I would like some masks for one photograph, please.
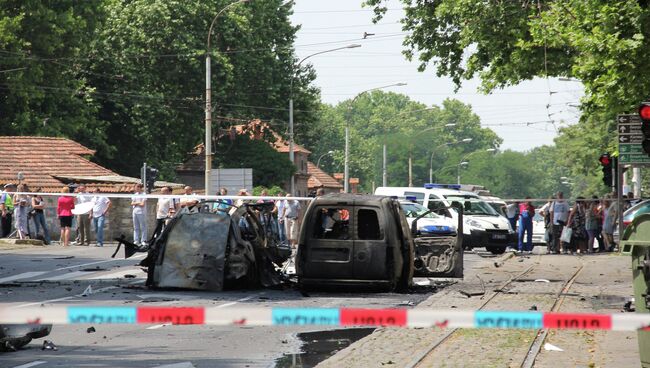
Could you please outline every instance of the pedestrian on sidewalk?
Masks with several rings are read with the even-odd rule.
[[[508,204],[506,207],[506,215],[509,222],[513,231],[517,232],[517,221],[521,213],[520,209],[520,205],[519,202],[515,202]]]
[[[0,196],[0,202],[1,224],[1,232],[0,237],[5,238],[10,236],[12,228],[13,215],[14,209],[13,195],[12,194],[15,190],[15,184],[9,183],[4,185],[4,190]]]
[[[605,201],[604,206],[607,208],[604,214],[603,231],[603,236],[605,240],[606,248],[607,252],[613,252],[616,248],[616,244],[614,241],[613,235],[615,231],[618,218],[618,204],[616,200]],[[614,197],[610,196],[612,198]]]
[[[15,194],[13,200],[14,205],[15,225],[17,231],[17,235],[19,239],[26,239],[29,237],[28,220],[28,214],[31,202],[28,196],[24,194]],[[19,184],[17,188],[17,192],[27,192],[28,190],[26,184]]]
[[[287,244],[286,227],[286,223],[284,215],[284,208],[286,205],[286,200],[282,199],[275,200],[276,211],[278,219],[278,233],[279,239],[281,244]],[[283,197],[284,194],[281,190],[278,194],[279,197]]]
[[[133,241],[136,246],[147,246],[147,234],[146,211],[146,194],[143,190],[143,185],[139,183],[135,185],[134,194],[131,201],[132,211],[132,217],[134,230]]]
[[[72,220],[73,216],[72,211],[75,207],[75,198],[71,196],[67,196],[64,194],[70,193],[70,189],[68,186],[64,186],[62,189],[63,196],[59,197],[57,203],[57,216],[59,217],[60,225],[61,230],[60,241],[65,248],[69,245],[70,229],[72,224]]]
[[[533,217],[535,216],[535,208],[530,201],[527,201],[519,204],[519,217],[518,240],[518,249],[520,252],[531,253],[533,249],[532,240]],[[526,240],[524,244],[524,234],[526,234]],[[531,197],[526,197],[526,199],[531,199]]]
[[[88,214],[84,213],[75,216],[77,227],[77,235],[75,241],[71,244],[82,246],[90,246],[90,236],[91,228],[90,224],[91,218]],[[76,206],[86,203],[91,202],[92,198],[88,192],[87,194],[87,188],[83,185],[79,185],[76,191],[78,195],[76,199]]]
[[[159,198],[157,202],[156,215],[156,227],[153,233],[152,237],[155,239],[162,233],[169,218],[171,218],[175,212],[175,207],[173,199],[174,198],[168,197],[166,198]],[[161,189],[161,195],[170,195],[172,192],[171,188],[166,186]]]
[[[111,206],[111,202],[109,198],[101,195],[100,188],[95,188],[95,196],[91,200],[93,204],[93,207],[88,217],[91,217],[94,229],[96,236],[97,247],[103,247],[104,243],[104,228],[108,212]]]
[[[563,192],[559,191],[556,194],[556,198],[551,206],[552,232],[552,247],[551,252],[558,254],[564,251],[561,240],[560,239],[562,231],[567,222],[569,211],[569,205],[564,199]]]
[[[31,204],[33,209],[33,219],[35,227],[35,232],[34,236],[38,238],[40,230],[41,226],[43,230],[43,237],[45,245],[49,245],[51,241],[50,236],[46,222],[44,211],[45,207],[45,202],[43,198],[40,194],[34,194],[31,200]],[[43,188],[37,188],[36,192],[41,192]]]
[[[598,233],[600,213],[599,215],[599,205],[597,197],[593,196],[591,201],[587,202],[585,208],[585,230],[587,234],[587,253],[594,253],[594,247],[593,247],[596,237]]]
[[[571,241],[569,245],[569,250],[572,255],[575,252],[579,254],[583,254],[587,253],[587,249],[588,237],[586,229],[586,203],[584,197],[578,197],[571,211],[567,222],[572,230]]]
[[[539,210],[540,215],[544,218],[544,227],[545,229],[544,238],[547,248],[547,254],[551,254],[552,244],[552,226],[551,207],[553,203],[553,199],[551,196],[548,200]]]
[[[232,207],[233,203],[232,199],[220,199],[217,201],[218,202],[213,204],[213,211],[217,213],[227,215],[230,210]],[[223,196],[227,196],[228,192],[226,187],[222,187],[219,192],[218,195]]]
[[[286,226],[286,232],[289,243],[292,248],[296,249],[297,247],[300,225],[300,220],[301,206],[298,200],[293,199],[286,199],[285,206],[283,210]],[[291,197],[291,194],[287,194],[287,197]]]

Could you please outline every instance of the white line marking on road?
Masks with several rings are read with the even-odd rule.
[[[35,361],[21,365],[13,367],[14,368],[28,368],[43,364],[48,363],[45,361]]]
[[[241,302],[249,300],[264,294],[264,292],[262,292],[242,298],[235,301],[222,304],[215,307],[213,308],[224,308],[229,307],[238,303]]]
[[[27,272],[12,276],[0,279],[0,283],[4,283],[17,280],[30,278],[33,277],[39,276],[44,274],[48,272],[47,271],[43,272],[44,271],[39,271],[37,272]]]
[[[57,276],[47,277],[37,279],[34,281],[58,281],[71,279],[84,275],[88,275],[93,272],[83,271],[75,271],[73,272],[65,273]]]
[[[151,326],[146,328],[146,329],[151,330],[158,329],[166,326],[173,325],[170,323],[163,323],[165,324],[160,324]]]
[[[182,363],[167,364],[154,367],[155,368],[195,368],[195,366],[190,362],[180,362]]]
[[[135,275],[137,278],[138,274],[141,277],[145,275],[143,271],[140,269],[131,269],[127,270],[122,270],[120,271],[107,274],[99,274],[99,275],[87,278],[88,279],[92,280],[97,279],[101,279],[124,278],[124,276],[129,274],[131,275]]]
[[[22,308],[30,306],[40,305],[43,304],[47,304],[83,297],[83,293],[71,296],[53,299],[38,302],[28,303],[16,306],[16,308]],[[93,294],[103,293],[103,292],[120,288],[117,286],[110,286],[98,289],[93,291]],[[127,284],[129,285],[134,285],[142,282],[142,280],[136,280],[134,281]]]
[[[92,262],[83,264],[76,265],[64,267],[53,270],[55,271],[59,271],[74,268],[82,267],[86,266],[93,265],[110,262],[114,262],[122,259],[108,259],[110,260],[105,260]],[[130,259],[141,259],[146,257],[146,254],[138,254],[140,255],[135,255],[129,258]]]

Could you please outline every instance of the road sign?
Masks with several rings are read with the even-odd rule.
[[[619,163],[622,164],[631,164],[650,163],[650,157],[649,157],[644,153],[639,154],[633,153],[620,153],[619,156]]]
[[[642,154],[644,153],[641,144],[619,144],[619,153],[633,153],[631,154],[637,153]]]
[[[618,115],[617,120],[618,124],[627,124],[632,123],[637,124],[641,124],[641,120],[639,116],[636,114],[626,114],[624,115]]]
[[[643,136],[641,135],[619,135],[619,144],[630,144],[628,143],[637,144],[641,144],[643,141]]]
[[[642,135],[641,125],[640,123],[638,124],[619,124],[618,127],[618,131],[619,135],[624,134],[622,135],[629,134],[634,134],[634,135],[638,134]]]

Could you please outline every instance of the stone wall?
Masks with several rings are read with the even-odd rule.
[[[133,226],[131,212],[130,199],[120,198],[111,198],[112,205],[108,215],[104,230],[104,238],[107,243],[124,233],[128,240],[133,240]],[[47,204],[45,211],[46,222],[52,240],[59,240],[60,236],[60,226],[58,217],[56,215],[56,207],[57,197],[44,197]],[[155,212],[157,200],[153,199],[147,200],[148,237],[151,236],[155,227]],[[71,235],[71,242],[76,236],[76,219],[73,223],[74,228]],[[34,223],[30,220],[30,231],[35,231]],[[91,232],[91,241],[95,240],[94,233],[94,229]]]

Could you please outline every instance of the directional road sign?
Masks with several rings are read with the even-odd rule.
[[[650,163],[650,157],[644,153],[641,144],[643,142],[644,138],[641,128],[642,123],[640,117],[636,114],[627,114],[623,115],[618,115],[617,119],[618,127],[617,126],[619,149],[619,164],[645,164]]]

